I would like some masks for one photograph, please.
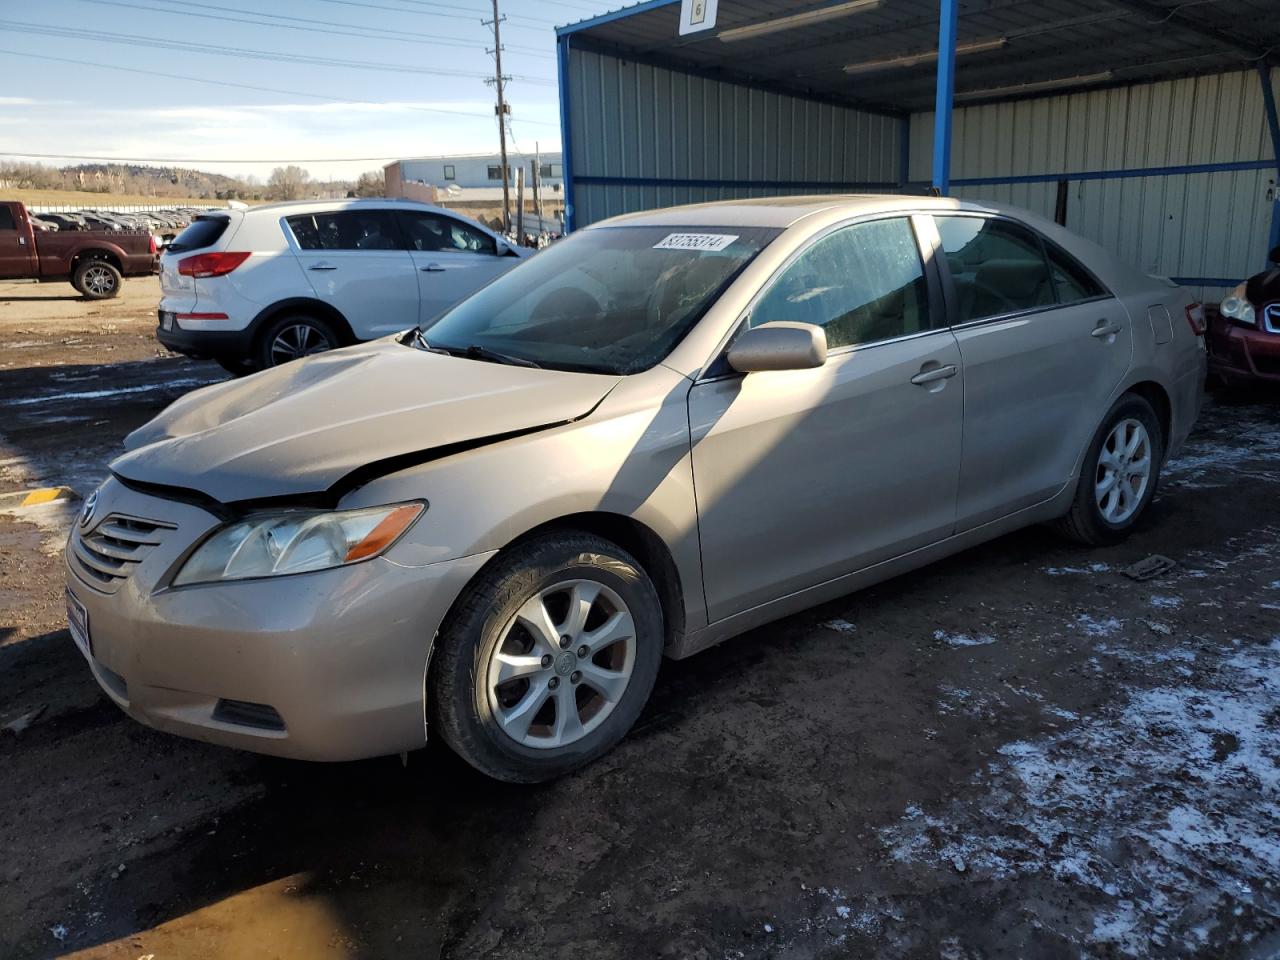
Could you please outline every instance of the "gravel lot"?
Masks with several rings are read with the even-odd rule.
[[[1126,545],[1091,552],[1032,529],[750,634],[664,670],[638,729],[613,753],[575,777],[533,789],[494,785],[435,747],[411,758],[322,766],[267,759],[168,737],[130,722],[102,697],[63,627],[60,548],[75,503],[0,513],[0,871],[0,957],[494,957],[690,958],[931,957],[1280,957],[1280,399],[1215,396],[1187,450],[1168,470],[1148,522]],[[152,340],[155,281],[129,280],[119,301],[82,303],[68,287],[0,283],[0,492],[50,481],[89,490],[123,436],[185,390],[224,377],[216,367],[167,356]],[[1153,553],[1178,561],[1170,574],[1138,584],[1121,571]]]

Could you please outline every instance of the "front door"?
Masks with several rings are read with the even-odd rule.
[[[516,256],[500,256],[495,238],[471,225],[443,214],[428,211],[402,210],[397,212],[417,273],[420,298],[420,323],[425,327],[455,304],[470,295],[519,261]]]
[[[362,208],[293,216],[286,218],[298,244],[295,253],[317,298],[333,306],[347,320],[358,340],[373,339],[418,325],[419,297],[415,269],[390,211]]]
[[[26,224],[17,220],[13,206],[0,203],[0,278],[27,278],[34,275],[34,252],[32,240],[28,233]]]
[[[1073,258],[1024,225],[998,218],[956,215],[935,217],[956,306],[955,329],[964,363],[966,402],[963,457],[958,504],[958,531],[975,527],[1053,497],[1070,480],[1076,461],[1104,417],[1110,395],[1125,375],[1132,360],[1133,341],[1127,309]]]
[[[695,383],[689,395],[694,474],[709,616],[713,622],[947,537],[954,527],[962,429],[963,391],[959,349],[927,280],[911,219],[898,217],[843,226],[818,238],[781,270],[751,308],[748,324],[785,320],[814,323],[825,328],[830,355],[819,369],[726,376]]]

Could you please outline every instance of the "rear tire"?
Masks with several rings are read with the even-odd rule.
[[[1155,494],[1164,453],[1165,442],[1158,417],[1149,402],[1137,394],[1126,394],[1115,403],[1096,432],[1084,459],[1075,497],[1070,510],[1057,524],[1059,531],[1071,539],[1094,546],[1118,543],[1127,537],[1140,520]]]
[[[72,276],[72,284],[78,292],[89,299],[96,300],[112,298],[118,296],[122,283],[122,274],[115,266],[106,260],[96,259],[87,259],[78,264]]]
[[[484,774],[506,782],[529,783],[553,779],[586,765],[613,747],[633,725],[650,694],[660,664],[664,639],[662,607],[652,582],[637,561],[613,543],[585,533],[567,532],[543,536],[511,549],[468,586],[438,634],[428,684],[428,702],[433,728],[458,755]]]
[[[339,347],[341,342],[333,326],[325,320],[306,314],[286,314],[269,322],[259,337],[255,361],[257,369],[262,370]]]

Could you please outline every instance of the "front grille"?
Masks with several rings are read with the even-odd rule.
[[[139,518],[110,515],[89,533],[78,531],[72,539],[72,552],[79,570],[89,581],[110,590],[118,586],[163,538],[173,527]]]
[[[269,705],[228,699],[219,699],[213,713],[213,718],[217,721],[271,731],[283,731],[286,727],[278,711]]]

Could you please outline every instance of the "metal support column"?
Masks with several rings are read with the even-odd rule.
[[[1265,109],[1270,135],[1276,172],[1276,176],[1273,182],[1273,206],[1271,227],[1269,236],[1268,251],[1280,245],[1280,117],[1277,112],[1277,106],[1271,79],[1271,67],[1261,62],[1257,68],[1261,84]]]
[[[947,195],[950,186],[952,128],[952,111],[954,88],[958,10],[958,0],[941,0],[940,7],[937,70],[932,181],[933,188],[941,195]]]
[[[564,194],[564,232],[569,234],[574,228],[575,222],[574,199],[574,188],[571,143],[570,118],[570,35],[562,34],[557,37],[557,57],[562,159],[561,163]]]

